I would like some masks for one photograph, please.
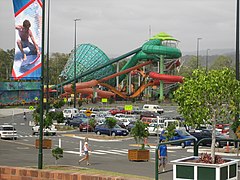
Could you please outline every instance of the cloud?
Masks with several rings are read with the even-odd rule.
[[[181,41],[179,48],[183,51],[196,51],[197,38],[201,36],[200,49],[207,49],[235,48],[235,13],[236,5],[235,1],[217,0],[147,0],[89,0],[85,1],[71,0],[51,0],[50,27],[50,52],[61,52],[68,53],[73,49],[74,35],[74,18],[81,18],[81,21],[77,22],[77,43],[90,43],[96,45],[108,55],[114,55],[119,56],[141,46],[150,36],[162,32],[170,34]],[[1,35],[0,48],[6,49],[10,49],[14,47],[14,22],[12,2],[8,0],[0,0],[0,22],[1,26],[0,31]]]

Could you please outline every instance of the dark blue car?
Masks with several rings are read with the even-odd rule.
[[[173,137],[170,138],[169,141],[179,140],[184,139],[191,138],[195,138],[195,137],[191,135],[184,129],[176,129]],[[172,143],[170,144],[177,145],[181,145],[183,149],[186,146],[190,146],[193,142],[193,140],[188,140],[188,141],[177,143]],[[163,130],[160,135],[160,141],[165,140],[166,138],[164,132],[165,134],[165,130]]]
[[[121,128],[117,123],[114,128],[111,129],[110,130],[106,124],[100,124],[102,125],[97,125],[95,128],[94,132],[98,135],[105,134],[105,135],[120,136],[127,136],[129,133],[127,129]]]

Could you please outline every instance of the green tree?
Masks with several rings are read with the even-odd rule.
[[[240,82],[236,80],[234,71],[226,68],[220,70],[212,70],[207,73],[203,70],[195,70],[190,78],[185,78],[183,83],[178,90],[174,94],[176,102],[179,104],[179,111],[185,118],[187,123],[193,125],[197,124],[208,123],[212,124],[213,129],[212,133],[211,156],[215,162],[215,148],[216,136],[215,131],[216,123],[224,117],[226,119],[233,120],[237,111],[236,103],[240,98]]]
[[[11,76],[12,66],[13,68],[14,52],[15,50],[13,49],[5,51],[1,49],[0,50],[0,79],[1,81],[5,81],[9,80],[9,77]]]
[[[233,69],[233,61],[231,57],[225,56],[222,55],[222,56],[217,57],[214,61],[210,68],[210,70],[217,69],[215,70],[219,69],[222,69],[224,67]]]
[[[146,131],[147,125],[142,122],[143,121],[137,120],[134,126],[131,130],[131,136],[132,134],[137,144],[143,143],[142,144],[141,149],[145,149],[144,138],[146,138],[150,135],[149,134],[147,130]]]
[[[179,73],[178,71],[178,75],[180,75],[184,77],[188,77],[192,75],[192,72],[196,69],[197,65],[197,60],[196,56],[192,56],[190,57],[186,57],[186,58],[183,65],[181,67]],[[201,68],[200,66],[199,68]]]
[[[107,118],[106,118],[105,122],[108,127],[110,130],[110,135],[112,135],[111,131],[114,127],[116,125],[117,121],[115,118],[109,117]]]
[[[60,82],[59,76],[65,65],[69,57],[69,54],[61,53],[57,53],[59,52],[51,54],[51,56],[49,62],[49,84],[59,84]],[[45,67],[45,73],[47,72],[46,65]]]
[[[52,155],[55,159],[55,165],[57,165],[57,160],[61,158],[63,158],[63,149],[59,147],[55,147],[57,148],[52,149]]]

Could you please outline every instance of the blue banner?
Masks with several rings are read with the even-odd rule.
[[[31,79],[39,80],[41,76],[41,49],[42,36],[41,38],[42,30],[42,0],[13,0],[14,11],[15,17],[15,54],[12,73],[12,78],[16,80],[22,79],[33,80]]]

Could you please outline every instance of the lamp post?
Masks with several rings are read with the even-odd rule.
[[[209,50],[211,49],[207,49],[206,54],[206,74],[208,70],[208,62]]]
[[[75,25],[75,29],[74,44],[74,108],[76,108],[76,47],[77,45],[76,46],[77,31],[77,25],[76,27],[77,21],[79,21],[82,19],[74,19]]]
[[[237,0],[237,4],[236,17],[236,79],[239,80],[239,0]]]
[[[237,0],[236,9],[236,80],[240,81],[239,80],[239,0]],[[239,121],[239,113],[236,113],[235,117],[235,121]],[[236,106],[237,106],[237,110],[239,110],[239,102],[237,99]]]
[[[47,61],[46,65],[47,67],[46,82],[47,87],[46,88],[46,113],[50,112],[49,111],[49,50],[50,42],[49,44],[50,36],[49,38],[50,32],[49,33],[50,29],[50,0],[48,0],[48,4],[47,9],[48,7],[47,11],[48,10],[47,16],[48,14],[47,23]]]
[[[199,56],[199,43],[202,38],[197,38],[197,68],[198,70],[199,58],[198,60]]]

